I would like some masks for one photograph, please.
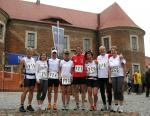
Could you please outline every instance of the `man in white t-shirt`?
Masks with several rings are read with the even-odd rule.
[[[29,97],[28,101],[29,99],[28,103],[29,105],[27,106],[27,110],[30,111],[34,111],[34,110],[31,105],[33,96],[34,89],[36,81],[35,72],[35,61],[32,56],[33,54],[33,50],[32,48],[28,48],[26,52],[27,54],[27,56],[22,59],[21,58],[20,65],[20,75],[21,79],[20,84],[21,87],[24,87],[23,92],[21,96],[21,105],[19,109],[20,112],[26,112],[26,110],[24,108],[24,104],[27,93],[29,92]],[[24,74],[24,78],[22,78],[22,73]]]
[[[111,110],[112,94],[112,88],[110,83],[109,82],[109,76],[108,78],[109,74],[108,76],[109,70],[108,64],[109,58],[109,54],[106,54],[105,48],[104,46],[100,46],[99,49],[100,54],[97,58],[98,66],[98,80],[100,88],[101,97],[103,102],[103,108],[102,106],[101,111]],[[106,91],[107,93],[108,105],[107,107],[106,100]]]
[[[63,60],[60,61],[60,71],[59,76],[61,84],[62,96],[62,104],[63,102],[62,110],[67,110],[69,109],[70,95],[70,90],[72,79],[72,73],[74,65],[73,66],[73,61],[70,60],[70,52],[67,50],[65,50],[63,56]]]

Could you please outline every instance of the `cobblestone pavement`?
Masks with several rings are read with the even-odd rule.
[[[128,96],[125,92],[125,100],[124,104],[125,108],[125,113],[118,113],[100,112],[100,111],[102,104],[101,98],[99,94],[98,106],[97,104],[98,111],[92,112],[88,111],[88,108],[89,106],[87,102],[86,104],[86,108],[87,110],[83,111],[76,111],[76,112],[72,110],[74,108],[75,104],[74,100],[71,96],[70,106],[70,110],[69,112],[61,111],[62,102],[61,101],[61,94],[59,94],[58,103],[58,108],[59,110],[57,112],[53,111],[46,112],[42,113],[43,112],[27,113],[29,112],[22,114],[24,113],[19,113],[18,110],[20,103],[20,97],[21,93],[19,92],[0,92],[0,116],[37,116],[37,115],[42,116],[46,116],[51,114],[51,116],[80,116],[78,115],[85,116],[97,116],[101,115],[108,116],[150,116],[150,98],[146,98],[145,95],[146,94],[136,95],[134,93]],[[36,110],[37,105],[36,98],[36,93],[34,93],[33,106]],[[45,108],[47,105],[47,97],[46,100],[44,102]],[[25,107],[27,104],[27,100],[26,98]]]

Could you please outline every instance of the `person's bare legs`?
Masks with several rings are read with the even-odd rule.
[[[34,91],[34,86],[32,86],[31,88],[30,86],[28,99],[28,104],[31,105],[33,97]]]
[[[88,87],[88,99],[91,107],[93,104],[92,91],[92,87]]]
[[[29,87],[24,87],[23,91],[21,95],[21,105],[24,105],[24,100],[25,102],[27,92],[29,91]]]
[[[54,87],[54,104],[57,104],[58,94],[58,87]]]

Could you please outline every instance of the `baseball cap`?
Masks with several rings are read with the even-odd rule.
[[[55,49],[51,51],[53,52],[51,53],[57,53],[57,50]]]

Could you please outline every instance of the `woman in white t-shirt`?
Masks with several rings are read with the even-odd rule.
[[[109,69],[110,77],[109,81],[112,81],[112,86],[114,94],[114,105],[113,109],[116,113],[116,111],[123,112],[123,101],[124,99],[123,95],[124,81],[125,71],[126,73],[125,68],[125,66],[126,62],[122,55],[118,55],[117,52],[117,48],[116,46],[112,46],[111,51],[112,57],[110,57],[109,62]]]
[[[35,67],[36,67],[36,71],[35,75],[36,74],[37,87],[38,89],[37,88],[37,93],[38,109],[40,110],[44,110],[44,108],[42,106],[44,99],[45,99],[48,87],[48,69],[47,58],[47,54],[45,53],[41,53],[40,56],[39,60],[37,61]]]
[[[87,70],[87,78],[88,94],[88,98],[90,105],[90,110],[97,110],[96,105],[97,105],[98,95],[97,97],[98,89],[98,80],[97,76],[98,78],[97,71],[97,64],[95,60],[93,60],[93,53],[91,51],[87,51],[85,54],[85,57],[86,61],[85,66]]]
[[[65,49],[63,57],[64,59],[60,61],[60,66],[59,77],[61,85],[62,93],[62,104],[63,102],[62,110],[67,110],[69,109],[70,93],[70,88],[72,80],[73,63],[74,62],[70,60],[69,52],[70,51],[66,50]]]

